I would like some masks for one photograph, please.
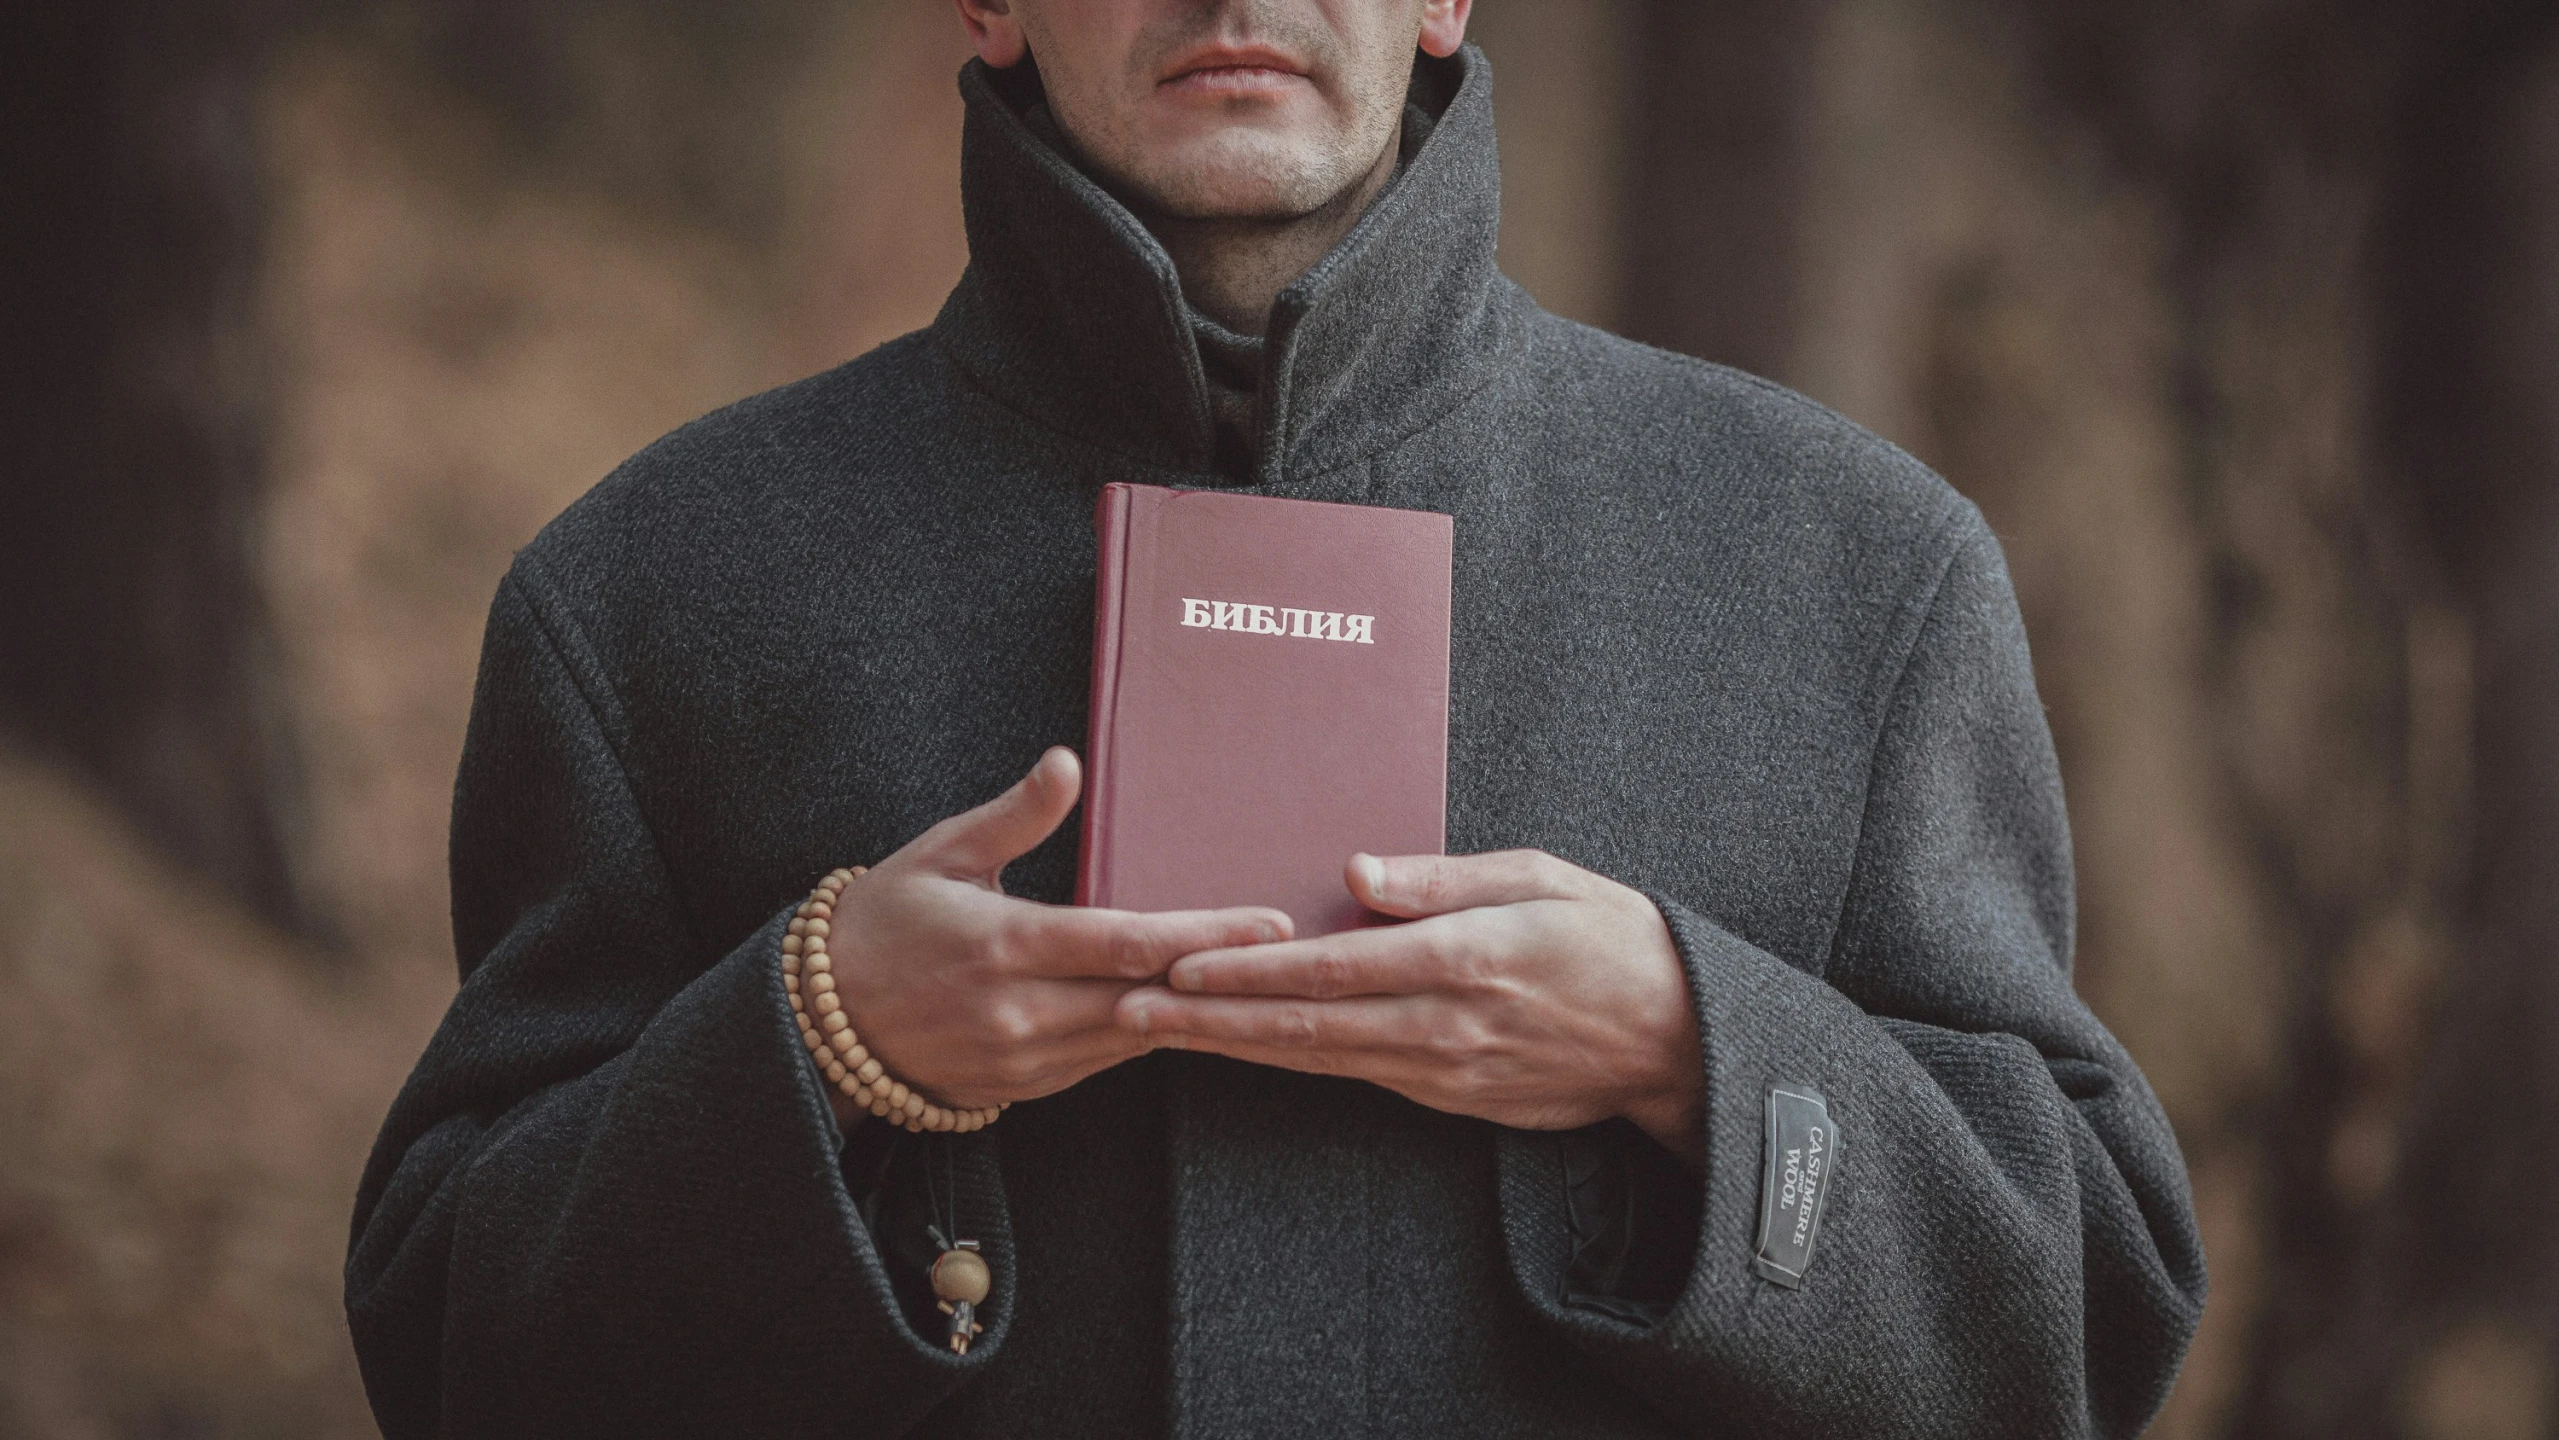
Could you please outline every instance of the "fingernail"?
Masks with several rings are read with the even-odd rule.
[[[1384,879],[1383,863],[1375,856],[1362,853],[1352,856],[1351,864],[1362,884],[1371,894],[1382,894]]]

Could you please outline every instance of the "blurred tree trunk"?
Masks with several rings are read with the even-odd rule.
[[[1782,370],[1798,314],[1796,290],[1803,178],[1801,95],[1809,86],[1826,0],[1640,0],[1621,40],[1633,58],[1628,87],[1636,117],[1626,141],[1629,171],[1638,178],[1623,247],[1628,273],[1618,328],[1629,337],[1771,375]]]
[[[2550,1434],[2559,1313],[2559,1160],[2546,1116],[2559,1106],[2559,676],[2559,299],[2559,35],[2547,4],[2109,4],[2086,0],[1753,0],[1733,6],[1654,5],[1636,45],[1626,307],[1634,334],[1791,382],[1912,448],[1982,504],[2009,548],[2063,758],[2081,854],[2080,984],[2149,1069],[2187,1144],[2215,1269],[2216,1299],[2161,1434],[2267,1437]]]
[[[830,13],[818,0],[671,0],[640,8],[590,0],[355,3],[351,0],[114,0],[93,6],[11,6],[0,33],[23,63],[0,96],[0,163],[10,182],[0,233],[10,284],[0,305],[0,427],[12,440],[0,486],[0,729],[89,775],[163,852],[292,932],[327,942],[354,922],[324,846],[346,842],[317,824],[306,784],[307,717],[298,715],[270,597],[271,422],[286,397],[262,304],[264,226],[278,187],[261,109],[273,64],[319,36],[373,49],[446,113],[469,111],[501,141],[485,168],[535,173],[554,192],[599,194],[626,208],[625,223],[734,234],[770,247],[787,208],[782,164],[794,59]]]
[[[2302,1316],[2301,1341],[2347,1374],[2381,1356],[2401,1372],[2415,1411],[2463,1415],[2472,1434],[2559,1434],[2559,1087],[2559,12],[2521,4],[2468,6],[2425,53],[2404,119],[2379,274],[2385,354],[2377,403],[2391,465],[2453,579],[2475,635],[2474,821],[2470,852],[2455,873],[2469,942],[2444,975],[2434,1043],[2410,1083],[2408,1139],[2387,1211],[2370,1229],[2335,1314]]]
[[[0,422],[11,443],[0,500],[0,722],[93,774],[174,858],[207,873],[274,919],[303,920],[285,840],[299,773],[277,706],[253,554],[260,461],[261,352],[253,313],[259,182],[252,110],[261,20],[254,5],[113,4],[11,7],[9,52],[23,60],[0,102],[10,195],[0,227],[8,284]]]

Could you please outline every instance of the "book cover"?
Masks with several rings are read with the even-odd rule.
[[[1380,922],[1346,892],[1341,874],[1351,853],[1440,853],[1444,847],[1453,520],[1437,513],[1111,483],[1097,502],[1097,603],[1078,903],[1151,911],[1260,904],[1288,911],[1301,938]]]

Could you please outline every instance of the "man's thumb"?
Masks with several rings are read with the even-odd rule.
[[[1006,865],[1046,840],[1073,809],[1081,789],[1081,765],[1075,753],[1064,746],[1052,746],[1020,781],[992,800],[939,823],[919,839],[922,858],[947,873],[992,879]]]

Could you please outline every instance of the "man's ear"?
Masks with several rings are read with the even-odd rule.
[[[1019,23],[1012,13],[1011,0],[955,0],[960,16],[981,59],[991,68],[1004,69],[1019,63],[1027,52],[1027,44]],[[1462,10],[1467,0],[1456,0]],[[1436,6],[1446,0],[1431,0]]]
[[[1463,43],[1466,25],[1471,12],[1472,0],[1425,0],[1419,47],[1429,55],[1444,58],[1455,53]],[[965,9],[970,0],[961,0]]]

